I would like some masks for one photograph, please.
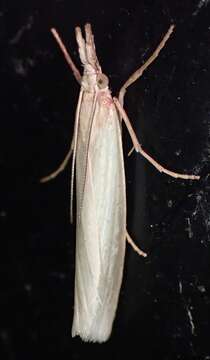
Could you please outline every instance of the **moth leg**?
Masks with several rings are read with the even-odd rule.
[[[153,53],[145,63],[133,73],[120,89],[118,98],[121,105],[123,106],[125,93],[126,93],[127,88],[132,84],[139,78],[141,77],[143,73],[153,62],[158,56],[161,50],[162,50],[169,38],[172,33],[175,26],[173,25],[171,25],[162,40],[157,47]]]
[[[63,53],[64,57],[66,60],[72,71],[74,76],[79,84],[81,83],[81,75],[78,69],[71,58],[71,57],[61,39],[56,29],[52,28],[51,31],[60,48]]]
[[[55,178],[58,174],[64,170],[73,152],[74,143],[74,139],[73,137],[71,144],[71,146],[66,156],[60,166],[52,173],[47,176],[40,179],[40,182],[43,183],[47,182]]]
[[[138,247],[134,242],[127,231],[126,229],[126,239],[131,246],[132,246],[133,250],[139,254],[140,256],[147,257],[147,254]]]
[[[123,108],[124,101],[124,97],[128,87],[132,84],[139,78],[141,77],[143,73],[154,61],[158,56],[160,52],[163,48],[171,35],[173,31],[175,26],[173,25],[171,25],[162,40],[159,44],[155,50],[146,62],[132,74],[129,78],[120,89],[118,99],[120,103],[122,106]],[[132,147],[128,154],[129,157],[134,150],[134,147]]]
[[[161,165],[148,154],[144,151],[139,143],[130,121],[125,111],[117,98],[113,98],[114,102],[115,103],[120,115],[123,119],[124,121],[131,138],[135,151],[138,152],[152,164],[158,171],[162,173],[162,172],[172,177],[177,178],[186,179],[197,180],[201,177],[200,176],[184,174],[177,173],[169,170],[165,168]]]

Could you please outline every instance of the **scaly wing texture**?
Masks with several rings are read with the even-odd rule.
[[[126,217],[126,204],[124,167],[120,123],[114,104],[103,103],[103,99],[97,101],[94,115],[87,156],[88,134],[90,128],[91,108],[93,101],[93,94],[87,92],[81,109],[77,150],[76,173],[77,197],[77,234],[76,257],[75,292],[74,318],[72,329],[72,336],[79,335],[86,341],[95,341],[102,342],[107,340],[111,332],[113,321],[115,316],[122,279],[125,249]]]

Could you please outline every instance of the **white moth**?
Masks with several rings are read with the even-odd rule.
[[[78,44],[80,57],[84,70],[82,78],[55,29],[52,32],[58,43],[75,77],[80,84],[80,93],[76,111],[74,133],[71,148],[61,166],[54,172],[40,181],[44,182],[53,178],[65,168],[72,152],[73,158],[71,188],[71,200],[73,192],[74,169],[76,163],[76,194],[77,206],[75,291],[74,314],[72,330],[72,336],[79,335],[84,341],[105,342],[110,336],[117,307],[123,272],[126,239],[140,255],[147,255],[135,245],[128,233],[126,227],[126,190],[121,128],[121,119],[123,119],[130,134],[135,150],[140,153],[161,172],[177,178],[188,179],[198,179],[198,176],[178,174],[168,170],[161,166],[144,151],[138,141],[123,107],[123,100],[126,88],[135,81],[158,55],[174,29],[172,25],[155,51],[145,64],[134,73],[123,86],[119,94],[119,99],[112,97],[108,85],[108,77],[103,74],[96,54],[93,35],[90,24],[85,24],[85,40],[80,28],[76,27],[76,39]],[[72,213],[72,199],[71,201],[71,215]]]

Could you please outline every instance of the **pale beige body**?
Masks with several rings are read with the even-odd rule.
[[[54,29],[52,31],[61,48],[68,63],[81,87],[76,114],[74,133],[71,149],[57,171],[42,180],[44,182],[55,177],[58,173],[64,169],[71,154],[73,152],[71,195],[73,194],[73,185],[75,162],[76,164],[77,226],[76,233],[77,240],[76,247],[75,293],[74,314],[72,329],[72,336],[78,335],[85,341],[103,342],[109,338],[115,316],[122,279],[126,239],[140,255],[147,255],[134,244],[126,229],[126,195],[124,166],[121,129],[121,119],[123,119],[130,134],[135,150],[141,154],[160,171],[176,178],[191,179],[198,179],[200,176],[179,174],[164,168],[143,150],[137,139],[127,115],[123,108],[123,100],[127,87],[133,83],[154,60],[164,46],[173,30],[172,25],[156,50],[144,65],[135,72],[122,87],[118,99],[112,97],[108,87],[108,79],[102,72],[96,55],[94,42],[91,28],[88,23],[85,27],[85,41],[80,28],[76,28],[76,37],[79,49],[80,58],[84,68],[84,72],[82,77],[66,50],[57,33]]]
[[[78,134],[76,164],[77,209],[76,253],[75,291],[74,316],[72,330],[72,335],[79,335],[85,340],[101,342],[107,340],[111,332],[113,320],[115,316],[122,279],[126,238],[126,203],[124,167],[121,132],[119,116],[108,89],[96,92],[84,92],[81,107]],[[92,106],[96,95],[96,104],[94,114],[92,118]],[[93,120],[91,134],[90,135],[91,119]]]

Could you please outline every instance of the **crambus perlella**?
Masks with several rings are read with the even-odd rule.
[[[145,69],[154,61],[172,33],[174,26],[172,25],[152,55],[126,82],[121,89],[118,98],[112,97],[108,86],[108,77],[103,74],[96,54],[94,40],[90,24],[85,24],[85,40],[80,28],[76,27],[76,38],[78,45],[80,58],[84,68],[83,77],[73,62],[56,30],[52,28],[52,33],[59,45],[76,79],[80,85],[80,91],[75,118],[74,134],[70,150],[60,167],[50,175],[40,181],[45,182],[57,176],[65,167],[71,155],[73,154],[71,186],[71,200],[73,196],[73,183],[76,164],[76,186],[77,208],[75,294],[74,315],[72,330],[72,336],[79,335],[84,341],[104,342],[109,338],[115,316],[122,279],[126,239],[137,253],[145,257],[146,253],[137,247],[127,232],[126,223],[126,194],[124,164],[121,130],[121,120],[123,119],[133,143],[133,148],[149,161],[157,170],[175,178],[190,179],[199,179],[199,176],[179,174],[168,170],[159,164],[149,155],[144,151],[138,141],[128,117],[123,107],[123,102],[126,89],[140,77]],[[72,199],[71,201],[71,218],[72,216]]]

